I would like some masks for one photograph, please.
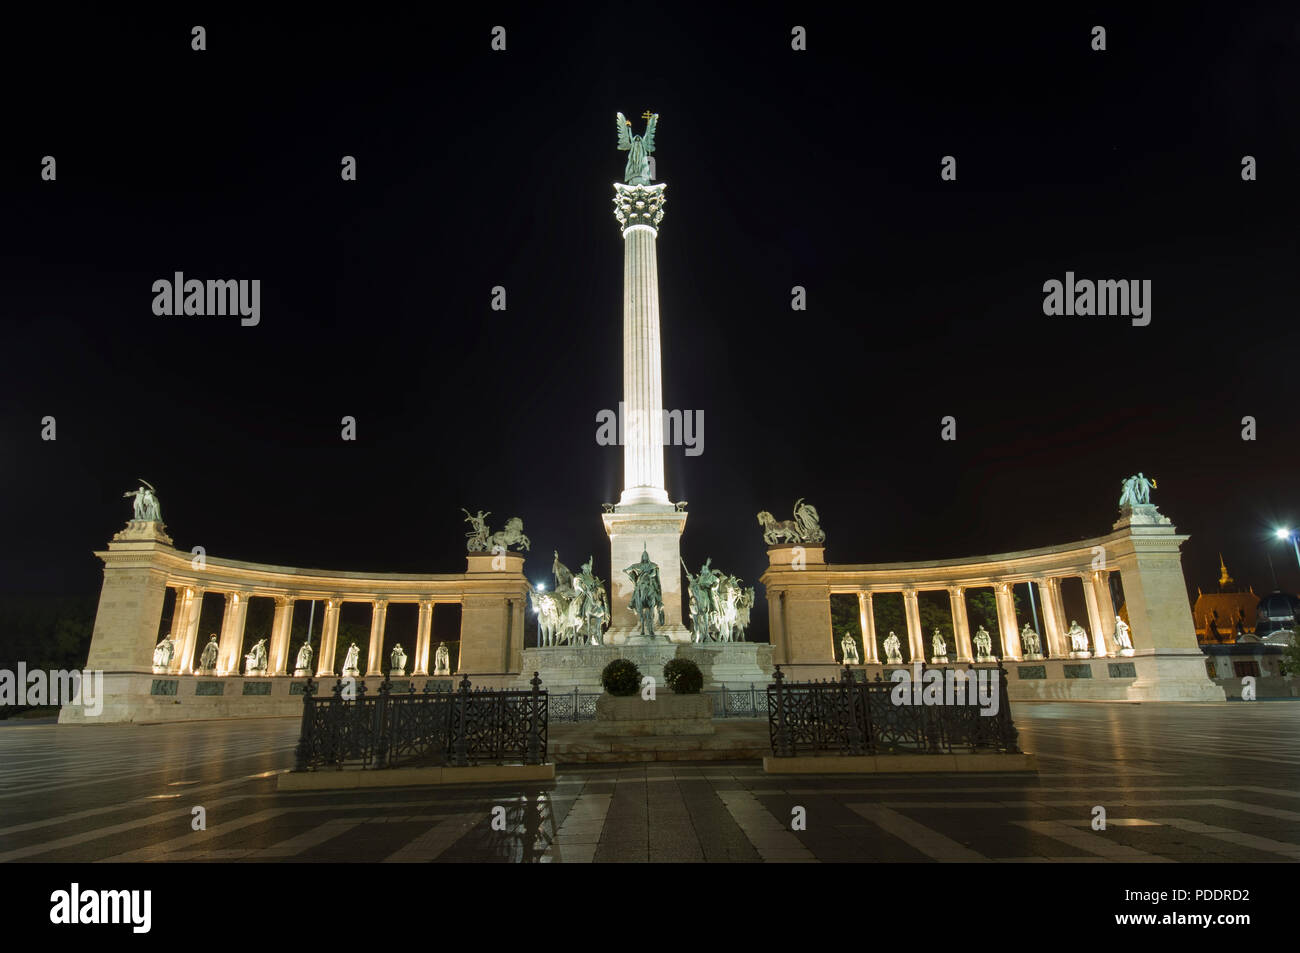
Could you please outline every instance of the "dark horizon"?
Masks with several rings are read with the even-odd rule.
[[[1300,523],[1292,475],[1300,462],[1287,355],[1295,351],[1297,14],[1272,5],[1217,14],[1041,11],[1015,21],[971,14],[890,19],[873,11],[870,30],[767,5],[720,24],[668,15],[629,44],[632,17],[530,11],[478,20],[388,18],[368,23],[201,17],[209,49],[193,53],[187,19],[24,14],[0,66],[24,96],[11,104],[5,186],[0,434],[9,544],[0,555],[5,590],[97,596],[102,565],[93,556],[127,521],[137,477],[156,485],[175,546],[242,561],[353,571],[447,573],[464,571],[464,508],[490,510],[493,529],[517,514],[532,542],[528,578],[549,583],[552,550],[573,569],[593,554],[599,575],[611,578],[600,507],[621,490],[622,449],[596,445],[596,414],[621,400],[621,241],[610,198],[626,157],[614,149],[614,113],[659,112],[656,180],[669,183],[658,243],[665,407],[704,411],[704,453],[666,452],[668,495],[690,503],[681,553],[693,569],[706,558],[757,588],[753,635],[767,637],[759,509],[786,520],[798,496],[819,508],[832,563],[880,563],[996,554],[1109,533],[1123,477],[1140,470],[1159,481],[1152,499],[1181,532],[1188,594],[1216,588],[1221,552],[1238,584],[1266,591],[1300,588],[1296,555],[1272,531]],[[261,280],[261,324],[242,328],[237,317],[155,317],[151,282],[179,271],[188,277]],[[1152,281],[1152,321],[1043,315],[1043,282],[1078,277]],[[793,24],[808,27],[808,52],[789,50]],[[939,181],[941,156],[957,157],[957,182]],[[495,22],[507,26],[507,52],[488,49]],[[1092,24],[1107,26],[1108,50],[1089,49]],[[40,181],[41,156],[57,157],[58,180]],[[1241,156],[1257,158],[1259,181],[1241,181]],[[793,285],[807,288],[808,311],[789,310]],[[357,182],[340,181],[343,155],[357,157]],[[342,416],[357,418],[357,441],[340,440]],[[943,416],[956,416],[957,441],[939,439]],[[507,288],[507,311],[489,308],[496,285]],[[44,416],[56,417],[57,441],[41,441]],[[1256,418],[1257,440],[1241,439],[1245,415]]]

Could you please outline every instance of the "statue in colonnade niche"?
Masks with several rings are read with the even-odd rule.
[[[1041,639],[1038,633],[1034,631],[1027,621],[1020,632],[1020,639],[1025,660],[1038,660],[1042,659]]]
[[[359,647],[356,642],[352,642],[346,654],[343,669],[343,675],[355,677],[359,675],[359,658],[360,652]]]
[[[992,643],[991,636],[981,624],[972,640],[976,653],[976,662],[994,662],[996,659],[992,652]]]
[[[265,674],[267,667],[267,639],[260,639],[245,657],[245,675],[254,674],[258,675]]]
[[[439,643],[435,655],[435,675],[450,675],[449,651],[445,643]]]
[[[391,662],[390,675],[394,675],[401,676],[405,675],[405,668],[407,660],[406,654],[402,648],[400,643],[396,643],[392,651],[390,661]]]
[[[763,527],[763,538],[770,546],[786,541],[796,543],[823,543],[826,537],[820,525],[820,517],[814,506],[800,498],[794,505],[793,520],[777,522],[769,511],[760,511],[757,516],[759,524]]]
[[[1116,615],[1115,620],[1115,641],[1120,647],[1119,655],[1123,656],[1132,656],[1135,651],[1131,641],[1130,628],[1120,615]],[[1240,629],[1240,621],[1238,625]]]
[[[1072,620],[1068,633],[1071,644],[1071,657],[1088,657],[1090,654],[1088,642],[1088,634],[1076,620]]]
[[[296,657],[294,676],[311,675],[311,666],[314,653],[310,641],[306,641],[301,646]]]
[[[843,661],[846,665],[861,664],[856,642],[850,634],[846,633],[841,640],[841,645]]]
[[[932,661],[939,662],[947,662],[947,651],[946,642],[941,633],[938,627],[934,627],[932,637]]]
[[[629,609],[640,618],[641,636],[647,639],[653,639],[656,621],[661,626],[665,624],[659,566],[650,560],[647,549],[643,548],[643,553],[640,561],[624,570],[634,587]]]
[[[901,645],[900,641],[894,632],[890,631],[883,643],[886,653],[886,664],[902,664],[901,651]]]
[[[153,655],[153,669],[155,673],[167,671],[174,656],[174,642],[168,638],[164,638],[156,646]]]
[[[215,633],[210,635],[209,641],[205,646],[201,654],[199,670],[201,674],[215,674],[219,653],[218,637]]]
[[[135,491],[124,492],[123,497],[133,497],[133,511],[135,520],[146,521],[161,521],[160,502],[152,485],[140,478],[141,486]]]

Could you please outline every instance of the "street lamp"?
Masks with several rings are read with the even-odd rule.
[[[1297,542],[1297,538],[1300,534],[1288,528],[1283,527],[1276,530],[1276,537],[1280,540],[1284,540],[1288,539],[1292,542],[1297,560],[1298,567],[1300,567],[1300,543]]]

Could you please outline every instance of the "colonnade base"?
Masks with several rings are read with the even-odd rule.
[[[1221,702],[1227,700],[1223,689],[1207,678],[1203,656],[1180,653],[1149,653],[1126,658],[1115,657],[1083,659],[1054,658],[1037,661],[1006,661],[1002,663],[1008,672],[1008,696],[1012,702],[1034,701]],[[793,664],[782,666],[782,672],[792,681],[841,678],[843,667],[835,665]],[[902,668],[912,671],[911,665],[871,664],[851,666],[868,681],[889,680],[891,671]],[[967,670],[966,665],[928,666],[932,670],[952,669]],[[974,669],[996,669],[998,664],[975,664]]]

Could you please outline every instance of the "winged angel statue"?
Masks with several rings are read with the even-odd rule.
[[[631,124],[622,113],[617,112],[618,150],[629,152],[625,173],[625,184],[647,186],[651,184],[649,156],[653,153],[658,114],[646,114],[647,124],[644,136],[633,136],[630,131]]]

